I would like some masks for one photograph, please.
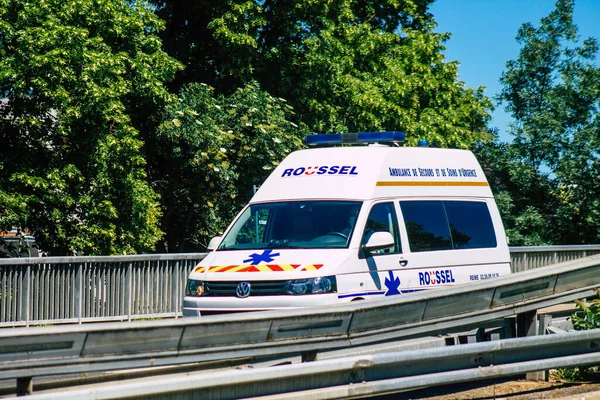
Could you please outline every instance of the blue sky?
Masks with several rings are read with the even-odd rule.
[[[447,61],[459,61],[459,78],[469,87],[486,86],[485,94],[492,97],[500,91],[499,79],[507,61],[517,57],[520,48],[515,38],[518,29],[524,22],[530,22],[539,27],[539,20],[554,10],[555,1],[551,0],[437,0],[430,9],[438,25],[436,31],[452,33],[451,39],[445,43],[446,49],[445,54]],[[575,0],[574,22],[579,28],[578,33],[582,39],[592,36],[600,40],[600,0]],[[512,137],[507,132],[510,117],[503,111],[501,107],[497,107],[493,114],[492,126],[497,126],[500,130],[500,140],[510,141]]]

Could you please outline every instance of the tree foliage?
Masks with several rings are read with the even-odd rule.
[[[598,44],[596,39],[590,38],[580,41],[573,20],[573,0],[558,0],[555,9],[536,27],[529,23],[522,25],[518,32],[517,40],[522,46],[517,59],[509,61],[501,79],[503,88],[499,98],[511,114],[514,120],[511,130],[514,140],[510,147],[514,159],[522,168],[512,170],[519,182],[518,188],[523,191],[530,202],[530,208],[520,208],[516,210],[517,214],[536,212],[546,223],[543,241],[556,244],[594,243],[600,240],[600,122],[598,115],[600,104],[600,69],[597,64]]]
[[[163,25],[144,2],[77,0],[68,2],[53,0],[30,2],[2,0],[0,4],[0,93],[7,98],[0,106],[0,226],[4,230],[16,225],[35,234],[42,248],[52,253],[117,254],[150,251],[162,233],[158,227],[160,211],[157,195],[148,184],[138,129],[146,127],[153,114],[149,110],[159,108],[172,98],[162,86],[180,66],[163,51],[157,33]],[[136,115],[141,109],[146,111],[140,118]]]
[[[0,213],[0,230],[18,226],[35,235],[41,247],[54,253],[115,254],[151,251],[158,241],[161,252],[202,249],[208,239],[219,232],[252,194],[252,190],[287,153],[301,147],[301,138],[310,130],[324,133],[387,130],[405,130],[408,146],[425,137],[436,147],[475,148],[494,189],[513,246],[600,241],[600,140],[599,127],[600,70],[596,63],[598,47],[596,39],[579,40],[572,18],[573,1],[561,0],[539,26],[524,23],[516,36],[522,47],[518,57],[507,64],[499,100],[513,116],[513,144],[501,144],[487,127],[491,105],[481,89],[468,89],[457,77],[457,63],[444,60],[444,43],[450,35],[434,32],[435,22],[428,9],[433,0],[291,0],[229,0],[214,2],[203,0],[123,1],[75,0],[71,2],[0,0]]]
[[[156,147],[158,152],[152,166],[153,181],[157,183],[156,190],[161,194],[164,211],[162,227],[166,234],[166,242],[162,243],[164,250],[177,251],[204,249],[211,237],[222,232],[226,226],[252,195],[254,185],[259,185],[287,154],[302,147],[302,138],[307,134],[307,129],[292,122],[293,109],[284,99],[276,98],[261,90],[255,81],[237,90],[229,96],[216,94],[213,88],[205,84],[190,84],[181,91],[179,102],[171,104],[167,109],[164,120],[158,131]]]
[[[332,0],[321,2],[302,0],[284,2],[271,0],[225,1],[217,5],[204,1],[157,1],[158,13],[169,22],[163,36],[168,52],[189,66],[177,79],[180,84],[192,81],[206,82],[222,93],[231,92],[240,85],[255,80],[270,94],[287,99],[296,111],[295,121],[305,122],[311,130],[325,133],[336,132],[386,130],[405,130],[408,144],[415,144],[418,139],[427,138],[438,147],[467,147],[484,136],[491,105],[480,90],[467,89],[457,78],[457,64],[443,59],[443,43],[449,35],[434,33],[435,22],[427,10],[431,0],[371,0],[359,2],[348,0]]]
[[[552,220],[547,220],[546,216],[552,216],[555,204],[547,196],[553,186],[547,175],[539,175],[526,163],[516,156],[512,145],[498,140],[496,132],[489,132],[494,136],[494,140],[483,143],[478,143],[474,146],[473,150],[481,165],[493,191],[504,225],[505,230],[512,246],[536,246],[553,244],[550,240],[552,236]],[[528,185],[532,175],[537,175],[537,185],[534,189]]]

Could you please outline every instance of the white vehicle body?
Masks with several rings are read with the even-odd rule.
[[[372,146],[315,148],[291,153],[271,174],[219,241],[218,246],[190,273],[183,311],[184,316],[197,316],[218,313],[316,306],[402,294],[492,278],[510,274],[510,257],[503,225],[487,180],[474,155],[470,151],[419,147]],[[348,225],[345,234],[341,230],[344,224]]]

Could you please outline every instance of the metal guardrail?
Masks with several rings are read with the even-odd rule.
[[[319,352],[398,340],[426,335],[446,333],[458,329],[478,327],[484,322],[534,312],[538,309],[593,295],[600,284],[600,255],[571,262],[442,290],[415,293],[402,296],[318,308],[236,314],[194,318],[46,327],[0,330],[0,379],[29,378],[36,376],[182,364],[196,362],[245,358],[263,358],[302,354],[305,359]]]
[[[22,258],[0,259],[0,327],[10,327],[35,325],[110,321],[120,321],[144,318],[180,317],[187,277],[192,268],[205,257],[206,253],[174,254],[123,256]],[[600,244],[579,246],[510,247],[513,272],[518,272],[600,253]]]
[[[564,334],[530,337],[431,349],[380,353],[298,364],[280,365],[258,368],[195,373],[122,383],[118,382],[91,389],[80,389],[31,396],[31,400],[54,399],[142,399],[176,395],[177,399],[191,399],[200,397],[218,399],[260,398],[264,400],[360,398],[446,384],[505,377],[546,369],[600,364],[600,329]]]

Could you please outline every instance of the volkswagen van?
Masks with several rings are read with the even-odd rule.
[[[294,152],[287,156],[266,180],[222,236],[211,239],[208,255],[190,272],[183,307],[183,316],[197,316],[234,312],[318,306],[397,295],[499,277],[510,273],[510,259],[506,236],[494,198],[482,169],[472,153],[465,150],[399,146],[404,137],[401,132],[377,132],[373,133],[314,135],[307,136],[307,143],[316,147]]]

